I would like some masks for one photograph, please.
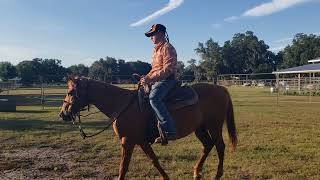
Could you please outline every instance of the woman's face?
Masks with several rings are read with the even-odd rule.
[[[156,33],[152,36],[150,37],[153,43],[156,44],[157,44],[165,40],[164,35],[162,32],[158,32]]]

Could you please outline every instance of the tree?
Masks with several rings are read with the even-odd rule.
[[[234,73],[238,73],[241,72],[239,66],[242,63],[237,62],[236,56],[235,55],[235,51],[232,46],[230,41],[226,41],[224,44],[224,45],[221,52],[224,66],[224,68],[222,68],[221,73],[228,74]]]
[[[196,64],[197,60],[193,59],[188,60],[187,62],[189,65],[185,68],[184,68],[182,80],[194,81],[193,80],[195,79],[195,75],[197,70],[197,66]]]
[[[206,73],[207,80],[212,80],[212,78],[216,78],[217,76],[220,72],[223,65],[223,62],[221,56],[221,49],[217,42],[214,42],[211,37],[205,44],[201,43],[198,44],[198,48],[195,49],[195,52],[199,55],[201,59],[200,65],[205,71],[205,75]]]
[[[72,74],[73,75],[79,76],[83,76],[87,77],[89,72],[89,67],[86,66],[82,64],[77,64],[79,65],[73,65],[69,67],[68,68],[68,73]]]
[[[247,73],[261,73],[272,72],[275,66],[275,56],[272,52],[268,50],[269,46],[265,44],[263,40],[259,40],[257,36],[256,37],[252,31],[248,31],[244,33],[239,33],[235,34],[232,40],[225,42],[223,49],[222,55],[224,59],[225,64],[229,69],[230,73],[240,73],[238,74]]]
[[[0,62],[0,77],[1,79],[6,81],[7,80],[11,78],[13,78],[17,76],[17,74],[15,66],[13,65],[9,62]]]
[[[126,80],[131,79],[131,75],[133,74],[133,70],[128,63],[125,62],[125,60],[119,59],[118,62],[118,67],[119,71],[118,74],[122,80],[126,79],[128,79]]]
[[[108,81],[110,82],[114,80],[113,77],[114,75],[114,77],[119,74],[119,67],[116,59],[111,57],[106,56],[108,57],[104,58],[106,59],[100,58],[100,60],[96,61],[90,66],[89,71],[89,75],[91,78],[107,82]]]
[[[90,66],[89,71],[89,77],[90,77],[97,80],[104,81],[105,79],[106,73],[107,75],[107,70],[104,65],[104,61],[102,58],[98,61],[96,61]]]
[[[40,69],[40,75],[44,83],[45,82],[50,83],[57,82],[61,82],[64,77],[66,77],[67,73],[67,69],[62,66],[61,64],[61,60],[57,59],[47,59],[35,58],[37,59],[33,59],[33,61],[37,61],[41,64]]]
[[[283,62],[281,66],[282,68],[286,68],[303,65],[308,63],[307,61],[315,58],[320,57],[320,36],[317,36],[313,34],[308,35],[301,33],[297,34],[296,34],[292,42],[292,45],[288,45],[283,51]]]
[[[200,82],[203,78],[205,74],[204,75],[205,70],[200,66],[198,66],[196,67],[195,76],[195,80],[196,82]]]
[[[21,82],[26,85],[34,83],[45,82],[49,83],[56,82],[61,82],[66,75],[67,71],[62,65],[61,67],[61,60],[55,59],[50,59],[34,58],[33,60],[29,61],[23,61],[18,64],[16,68],[17,68],[18,75],[21,79]]]
[[[190,64],[189,65],[187,68],[188,70],[189,68],[190,72],[191,70],[193,77],[197,69],[197,65],[196,64],[197,60],[193,59],[191,59],[188,61],[186,62]]]
[[[179,79],[183,74],[185,65],[184,64],[182,61],[177,61],[177,75]]]
[[[40,80],[40,74],[41,64],[37,61],[21,61],[16,67],[18,75],[21,79],[21,83],[25,85],[31,84],[35,82],[39,82]]]
[[[275,65],[274,70],[276,70],[281,69],[283,62],[283,55],[284,55],[283,51],[279,51],[275,57],[275,64],[274,62]]]
[[[127,62],[127,63],[130,67],[131,68],[133,73],[136,73],[142,75],[146,75],[151,69],[151,65],[149,63],[143,62],[139,60],[135,61]]]

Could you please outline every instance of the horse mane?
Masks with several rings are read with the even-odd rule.
[[[129,92],[134,93],[132,92],[137,92],[137,89],[127,89],[111,84],[106,82],[93,79],[89,77],[81,76],[70,76],[69,78],[68,76],[68,81],[70,80],[76,83],[80,83],[81,84],[83,82],[90,83],[94,82],[93,83],[98,85],[109,91],[112,91],[109,93],[116,92]]]

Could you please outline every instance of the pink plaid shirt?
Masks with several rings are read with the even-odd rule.
[[[164,80],[173,74],[176,80],[177,78],[177,54],[175,48],[168,42],[163,42],[155,46],[152,58],[152,68],[150,72],[146,75],[150,79],[152,83],[159,81]]]

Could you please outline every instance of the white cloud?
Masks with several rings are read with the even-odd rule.
[[[287,46],[288,46],[288,44],[286,45],[282,45],[268,49],[273,52],[278,52],[282,50]]]
[[[250,9],[245,11],[241,16],[233,16],[225,18],[224,21],[228,22],[232,22],[241,18],[242,17],[256,17],[265,16],[281,11],[299,4],[305,3],[313,0],[272,0],[271,2],[263,3]]]
[[[312,34],[319,35],[320,35],[320,32],[316,32]]]
[[[235,16],[231,16],[226,18],[223,20],[227,22],[232,22],[239,19],[241,17]]]
[[[38,53],[39,55],[39,51],[31,48],[16,46],[0,46],[1,61],[9,61],[15,64],[19,62],[20,61],[35,58]]]
[[[270,2],[264,3],[257,6],[253,8],[248,10],[241,15],[243,16],[264,16],[272,14],[283,10],[296,5],[299,4],[307,2],[312,0],[273,0]]]
[[[217,23],[213,24],[210,26],[214,29],[218,29],[222,27],[222,25]]]
[[[284,37],[286,38],[277,39],[279,40],[274,40],[272,44],[273,44],[272,46],[274,47],[270,48],[270,51],[277,52],[281,51],[282,50],[287,46],[292,44],[293,38],[294,37]]]
[[[129,25],[133,27],[134,27],[142,25],[147,23],[155,19],[156,19],[165,14],[180,6],[185,1],[183,0],[170,0],[168,4],[163,8],[144,18],[138,21],[131,24]]]
[[[270,48],[270,51],[277,52],[283,50],[286,46],[291,45],[295,35],[292,35],[292,37],[280,38],[282,39],[274,40],[273,43],[274,47]],[[310,34],[320,35],[320,32],[314,32],[316,33],[312,33]]]
[[[79,63],[89,66],[94,62],[100,59],[102,57],[82,57],[84,58],[80,58],[78,63],[81,64]]]
[[[284,38],[273,41],[276,43],[289,43],[293,40],[292,36],[291,38]]]

